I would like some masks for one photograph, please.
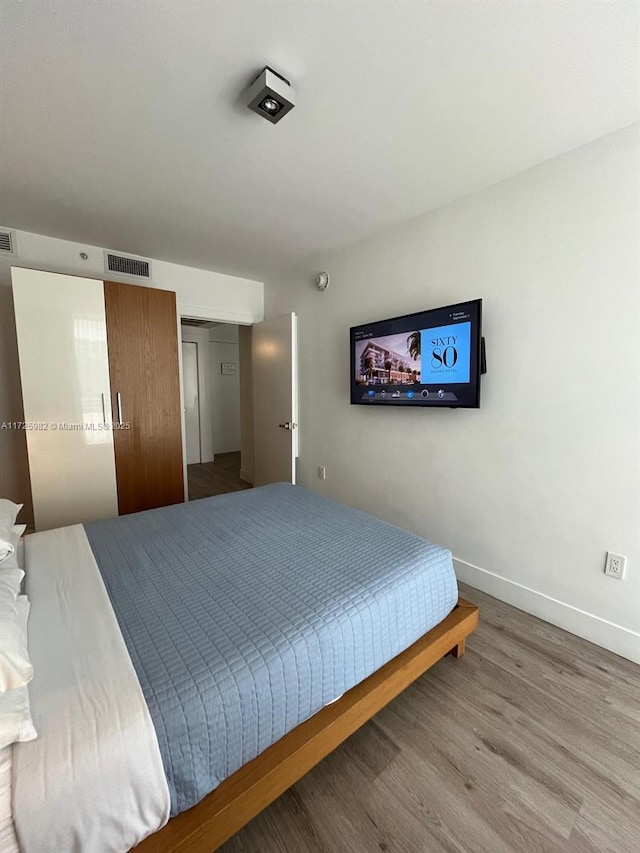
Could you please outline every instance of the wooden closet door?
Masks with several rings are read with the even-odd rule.
[[[131,424],[130,429],[114,429],[114,444],[119,514],[125,514],[184,501],[183,466],[176,307],[175,292],[105,281],[104,286],[113,419]]]

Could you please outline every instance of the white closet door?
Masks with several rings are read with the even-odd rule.
[[[112,421],[103,281],[13,267],[12,278],[29,463],[36,530],[41,530],[118,515],[118,506],[113,437],[112,430],[100,427]]]

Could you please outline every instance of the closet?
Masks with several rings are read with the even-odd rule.
[[[28,456],[36,530],[40,530],[177,503],[184,500],[182,439],[175,293],[143,286],[101,281],[41,271],[12,268],[12,278]]]

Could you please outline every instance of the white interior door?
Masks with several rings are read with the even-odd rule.
[[[252,326],[252,349],[255,457],[255,486],[276,482],[295,482],[295,461],[298,454],[297,346],[297,316],[291,313]]]
[[[194,342],[182,342],[183,384],[186,442],[187,464],[201,463],[200,436],[199,376],[198,371],[198,345]]]

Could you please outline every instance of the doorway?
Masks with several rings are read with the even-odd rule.
[[[240,478],[241,462],[240,450],[217,455],[213,462],[188,465],[188,479],[189,501],[252,488],[251,484],[244,481]]]
[[[183,377],[188,493],[189,501],[251,488],[253,476],[252,419],[250,377],[251,372],[250,328],[226,323],[187,319],[183,318],[181,324],[183,355]],[[249,333],[249,347],[245,345]]]
[[[200,412],[198,362],[198,350],[199,344],[195,342],[182,340],[182,354],[183,374],[185,426],[187,465],[201,464],[200,433]]]

